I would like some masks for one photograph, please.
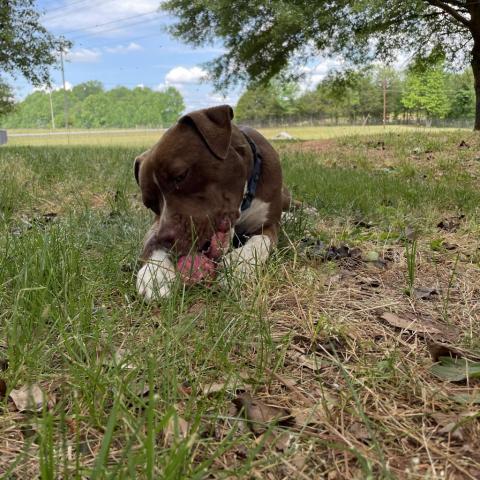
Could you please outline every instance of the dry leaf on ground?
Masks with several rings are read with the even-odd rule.
[[[442,357],[439,358],[439,363],[434,364],[431,369],[431,372],[440,379],[455,382],[476,378],[480,378],[480,362],[474,362],[464,358]]]
[[[434,363],[439,361],[440,357],[450,357],[455,358],[462,357],[467,358],[473,360],[480,360],[480,352],[474,353],[476,352],[467,351],[455,346],[449,344],[436,341],[429,341],[427,344],[428,349]]]
[[[20,412],[29,411],[38,412],[42,410],[46,400],[46,397],[44,393],[37,384],[34,384],[30,386],[24,386],[18,389],[13,389],[10,393],[10,397],[14,403],[16,408]]]
[[[183,440],[187,438],[190,427],[189,423],[175,412],[170,417],[164,430],[164,440],[166,445],[170,445],[179,440]]]
[[[303,427],[307,425],[317,425],[328,421],[328,415],[325,411],[323,405],[318,404],[311,407],[301,408],[297,408],[292,410],[292,415],[295,420],[296,426]]]
[[[287,358],[291,364],[296,364],[300,367],[304,367],[309,369],[313,371],[317,371],[321,369],[323,365],[319,356],[314,354],[308,355],[292,350],[287,351]]]
[[[237,396],[233,401],[237,408],[243,409],[246,418],[252,431],[256,434],[264,433],[267,429],[269,423],[285,423],[291,421],[292,419],[290,412],[286,409],[280,407],[267,405],[259,400],[253,398],[247,391]]]
[[[290,432],[282,431],[284,432],[277,432],[267,431],[258,437],[256,441],[257,444],[263,444],[264,447],[274,448],[279,451],[284,452],[290,446],[292,441],[294,437]]]
[[[413,293],[415,297],[415,298],[423,300],[430,300],[435,298],[438,297],[438,292],[437,290],[433,288],[423,287],[416,287],[413,289]]]
[[[413,318],[404,316],[400,316],[394,313],[390,312],[384,312],[380,317],[392,326],[398,328],[414,332],[419,333],[434,335],[443,334],[442,330],[417,318]]]
[[[206,396],[215,394],[223,392],[233,392],[237,390],[245,390],[245,385],[241,382],[236,379],[231,379],[224,382],[212,383],[213,384],[204,385],[201,390],[202,390],[202,394]]]
[[[438,412],[431,415],[435,421],[439,427],[438,432],[442,434],[448,434],[450,438],[458,440],[463,441],[465,437],[465,433],[464,426],[469,421],[469,417],[473,417],[477,414],[474,412],[464,412],[460,414]]]

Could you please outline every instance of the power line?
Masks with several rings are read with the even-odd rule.
[[[51,14],[52,12],[61,11],[70,11],[72,6],[77,6],[80,4],[84,4],[92,1],[90,0],[75,0],[68,5],[64,5],[60,7],[55,8],[45,12],[44,15],[47,16]],[[57,14],[45,20],[51,20],[55,18],[61,17],[65,14],[61,13],[60,15]],[[106,0],[107,2],[112,0]],[[102,2],[97,2],[100,3]]]
[[[64,32],[62,32],[62,35],[69,35],[69,34],[81,31],[88,31],[94,28],[102,27],[103,26],[112,24],[125,21],[126,20],[132,20],[132,19],[145,16],[158,12],[158,8],[144,13],[132,16],[125,17],[107,22],[99,24],[94,25],[90,27],[86,27],[73,30]],[[98,32],[94,32],[92,33],[96,33]]]
[[[130,27],[141,24],[145,24],[144,20],[140,21],[138,21],[131,23],[129,23],[111,28],[101,30],[97,32],[93,32],[92,34],[86,34],[71,38],[74,41],[79,39],[95,37],[111,31],[119,30],[123,29],[127,27]],[[153,18],[149,20],[146,22],[150,22],[154,20],[157,20],[157,18]]]

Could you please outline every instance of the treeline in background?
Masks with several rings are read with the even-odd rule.
[[[426,68],[411,68],[406,71],[376,67],[359,71],[329,74],[312,90],[301,89],[300,83],[275,79],[266,86],[247,89],[240,98],[235,110],[237,121],[257,126],[305,124],[361,124],[400,123],[430,125],[446,125],[470,127],[474,120],[475,100],[471,68],[461,72],[450,72],[440,63]],[[0,125],[9,128],[62,128],[66,126],[81,128],[134,128],[167,127],[176,121],[185,108],[183,97],[177,89],[170,87],[162,91],[157,91],[144,87],[129,88],[117,87],[107,91],[99,81],[89,81],[78,85],[67,91],[36,91],[14,106],[14,110],[0,118]]]
[[[44,91],[37,91],[29,95],[21,102],[16,105],[13,111],[0,119],[0,125],[7,128],[62,128],[66,126],[81,128],[107,128],[160,127],[170,125],[176,121],[185,107],[182,95],[177,89],[170,87],[162,91],[157,91],[144,87],[138,87],[131,89],[120,86],[106,91],[100,81],[89,81],[76,85],[69,91],[58,90],[50,92]]]
[[[332,73],[328,75],[312,90],[302,91],[297,83],[275,80],[267,86],[247,90],[239,99],[236,109],[236,120],[261,126],[302,123],[338,124],[343,123],[366,124],[393,123],[404,123],[434,125],[454,124],[460,126],[472,126],[475,113],[475,96],[473,86],[473,75],[470,69],[460,72],[447,72],[441,63],[427,68],[412,68],[404,72],[397,71],[391,68],[377,68],[341,74]]]

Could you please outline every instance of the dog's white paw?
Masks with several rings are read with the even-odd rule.
[[[228,284],[228,280],[231,279],[240,281],[251,278],[255,275],[257,268],[264,264],[268,258],[270,252],[271,240],[267,235],[255,235],[249,239],[245,245],[234,250],[223,257],[223,264],[224,270],[220,278],[221,284]]]
[[[136,285],[138,293],[148,302],[157,299],[164,298],[170,295],[172,287],[176,277],[174,265],[169,258],[167,252],[160,250],[156,250],[144,266],[138,271]]]

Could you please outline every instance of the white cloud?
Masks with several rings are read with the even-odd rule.
[[[175,67],[168,72],[165,77],[165,84],[170,85],[177,86],[187,84],[197,84],[204,80],[208,79],[208,74],[205,70],[201,68],[196,66],[188,68],[180,66]]]
[[[342,62],[337,59],[328,59],[321,62],[313,67],[305,66],[300,69],[300,73],[304,74],[304,78],[299,82],[300,88],[302,91],[314,89],[326,76],[329,72],[335,69],[340,66]]]
[[[105,47],[105,51],[109,53],[116,54],[123,54],[136,51],[140,51],[144,49],[143,48],[142,46],[134,42],[131,42],[127,45],[119,45],[112,47]]]
[[[162,52],[174,53],[187,54],[204,54],[208,53],[217,54],[223,54],[227,52],[227,49],[220,47],[210,47],[212,46],[202,47],[180,46],[162,46],[161,49]]]
[[[99,61],[102,54],[101,52],[95,49],[81,48],[74,50],[70,51],[65,55],[66,60],[70,61],[74,63],[95,63]]]
[[[206,98],[209,106],[228,104],[229,105],[234,105],[237,103],[238,99],[238,95],[224,95],[217,93],[210,93],[212,94],[208,94]]]
[[[141,15],[146,22],[156,17],[161,17],[162,13],[158,12],[159,0],[110,0],[106,1],[90,0],[78,7],[70,5],[70,0],[63,0],[63,4],[49,13],[48,7],[42,20],[45,26],[50,29],[55,28],[67,32],[72,30],[72,39],[78,36],[90,33],[97,33],[103,36],[114,36],[125,33],[125,29],[129,28],[128,25],[135,21],[132,17]],[[136,29],[140,27],[139,26],[132,27]],[[84,31],[77,31],[84,28]],[[141,17],[137,20],[141,21]]]
[[[50,87],[46,85],[43,85],[39,87],[34,87],[32,88],[32,92],[38,91],[45,92],[63,90],[63,84],[52,84]],[[65,85],[65,89],[69,91],[73,89],[73,84],[66,80]]]

